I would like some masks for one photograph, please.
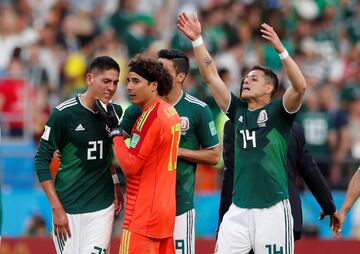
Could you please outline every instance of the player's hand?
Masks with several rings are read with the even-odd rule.
[[[340,211],[335,213],[334,216],[336,219],[335,223],[333,223],[332,227],[333,235],[335,239],[341,239],[342,237],[341,233],[343,224],[345,220],[346,214],[344,211],[340,210]]]
[[[263,23],[260,30],[262,34],[262,37],[269,41],[272,45],[272,46],[277,52],[278,53],[282,53],[285,49],[285,48],[282,43],[277,34],[272,27],[265,23]]]
[[[115,213],[116,215],[120,214],[124,206],[124,202],[123,193],[122,195],[120,184],[114,184],[114,193],[115,201],[114,199]]]
[[[116,112],[112,104],[110,103],[106,104],[108,105],[103,104],[100,100],[96,99],[96,106],[99,112],[100,117],[101,117],[108,127],[112,129],[118,127],[120,124],[120,120],[122,113],[122,108],[119,116]]]
[[[177,26],[182,33],[191,40],[193,41],[197,39],[197,38],[201,36],[201,25],[199,21],[196,13],[195,12],[191,18],[191,20],[185,13],[181,13],[178,17],[178,19]]]
[[[51,159],[60,160],[61,158],[61,154],[59,150],[55,150],[53,154],[53,158]]]
[[[53,219],[54,232],[57,237],[59,237],[60,240],[62,240],[66,241],[69,236],[70,239],[71,235],[69,224],[69,222],[65,212],[62,206],[61,207],[55,208],[52,209]]]

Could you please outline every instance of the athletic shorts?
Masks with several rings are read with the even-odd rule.
[[[294,250],[293,225],[293,219],[291,215],[291,210],[289,200],[285,199],[268,208],[256,209],[242,209],[233,204],[232,203],[229,209],[225,214],[222,222],[220,226],[218,237],[215,249],[215,254],[247,254],[252,248],[256,254],[273,254],[277,253],[288,254],[293,254]]]
[[[120,245],[119,254],[175,254],[174,241],[173,237],[163,238],[161,239],[148,237],[128,230],[123,228]]]
[[[53,239],[57,254],[75,254],[106,253],[110,253],[109,249],[115,212],[114,211],[114,206],[113,204],[107,208],[94,212],[79,214],[66,214],[68,218],[71,235],[72,236],[65,241],[60,239],[53,233]]]
[[[196,210],[192,209],[183,214],[176,216],[175,222],[174,237],[176,254],[194,254],[195,252],[195,211]]]

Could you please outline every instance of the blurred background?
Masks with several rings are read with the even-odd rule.
[[[116,96],[125,109],[129,104],[125,87],[128,60],[139,52],[154,58],[161,48],[176,48],[185,51],[191,59],[191,70],[184,85],[186,91],[207,103],[212,109],[221,141],[224,121],[228,120],[220,111],[200,77],[192,53],[191,43],[176,30],[177,15],[182,11],[191,14],[197,12],[203,28],[202,34],[209,51],[214,57],[221,77],[234,93],[238,93],[241,79],[251,65],[260,64],[270,66],[278,73],[281,83],[279,95],[290,85],[282,70],[282,65],[276,52],[261,38],[259,30],[263,21],[274,27],[289,52],[300,66],[307,80],[308,86],[303,105],[297,117],[304,127],[307,145],[318,164],[332,191],[338,209],[343,200],[347,185],[360,163],[360,3],[356,0],[134,0],[0,0],[0,174],[1,196],[3,206],[2,241],[0,253],[54,253],[50,237],[51,227],[51,210],[34,172],[34,155],[45,124],[52,108],[60,102],[85,90],[84,76],[89,61],[99,55],[108,55],[116,59],[121,68],[121,77]],[[321,209],[299,177],[298,186],[302,193],[304,221],[304,242],[315,248],[321,246],[321,250],[327,253],[356,253],[344,249],[359,249],[360,229],[360,201],[358,201],[348,215],[343,231],[344,240],[333,243],[328,221],[317,220]],[[198,166],[196,185],[196,233],[198,241],[198,253],[212,253],[217,223],[223,165],[221,161],[216,167]],[[121,230],[121,216],[115,220],[113,243],[116,247]],[[39,245],[48,247],[34,251]],[[316,253],[302,251],[296,253]]]

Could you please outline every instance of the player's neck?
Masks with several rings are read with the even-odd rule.
[[[94,111],[96,111],[95,100],[91,98],[91,97],[88,91],[83,94],[79,96],[79,99],[84,106]]]
[[[259,98],[253,99],[251,99],[247,100],[248,106],[248,110],[253,111],[264,107],[271,102],[271,98],[270,100],[262,97]]]
[[[166,102],[167,102],[171,105],[175,105],[181,98],[183,94],[183,90],[182,90],[181,86],[174,86],[170,92],[165,98]]]

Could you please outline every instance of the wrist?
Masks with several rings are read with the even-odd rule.
[[[194,40],[192,40],[192,44],[193,48],[198,47],[203,44],[203,40],[201,35]]]
[[[283,60],[289,56],[288,52],[285,48],[281,53],[278,54],[281,61],[282,60]]]
[[[119,184],[119,182],[120,184],[119,179],[116,173],[111,175],[113,176],[112,177],[114,185]]]
[[[123,130],[120,128],[112,128],[109,134],[110,137],[113,138],[117,136],[123,136]]]

